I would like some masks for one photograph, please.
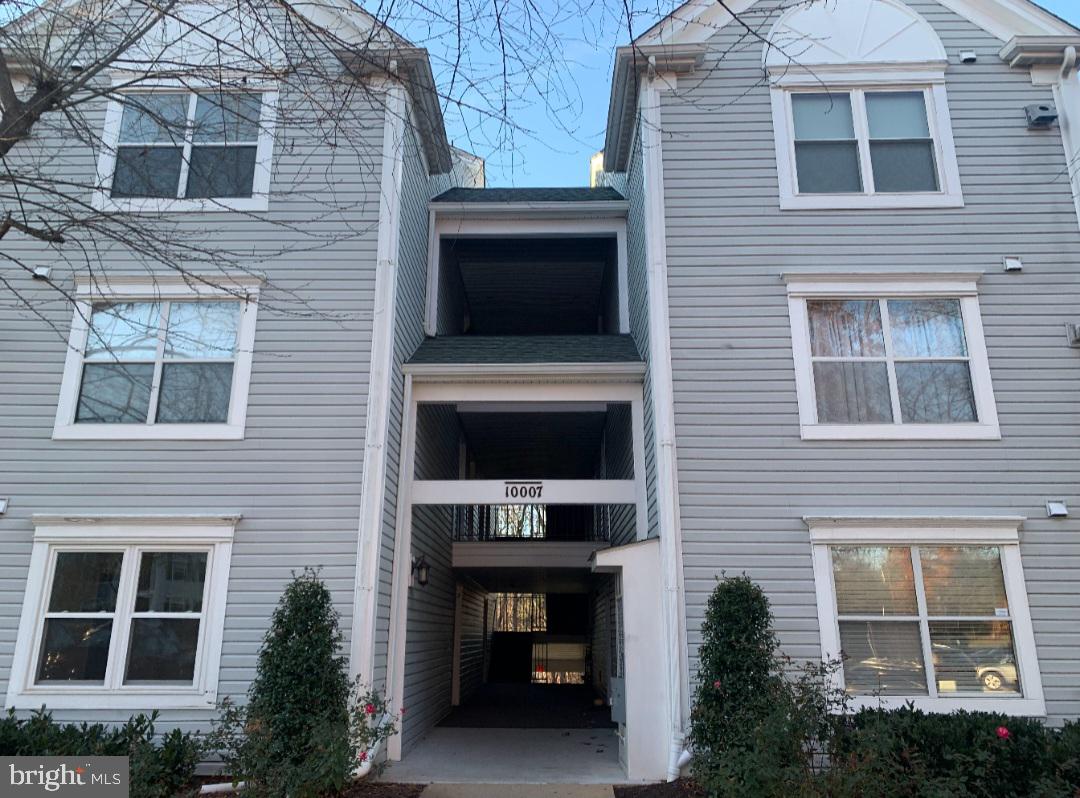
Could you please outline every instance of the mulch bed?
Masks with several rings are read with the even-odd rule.
[[[706,798],[706,794],[703,788],[691,779],[680,779],[673,782],[632,786],[614,785],[615,798]]]

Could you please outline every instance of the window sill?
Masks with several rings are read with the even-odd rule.
[[[18,709],[40,709],[43,705],[48,709],[119,709],[123,710],[178,709],[213,709],[216,705],[216,691],[200,691],[191,689],[180,692],[175,687],[133,688],[118,690],[75,688],[35,688],[13,693],[9,692],[6,698],[6,706]]]
[[[245,435],[244,425],[224,424],[72,424],[54,426],[52,440],[125,441],[172,441],[243,440]]]
[[[1027,698],[1020,696],[983,697],[976,695],[955,698],[933,698],[926,696],[869,696],[852,698],[850,705],[851,709],[898,709],[911,705],[922,711],[945,714],[959,710],[994,712],[1016,716],[1035,717],[1046,717],[1045,701],[1041,698]]]
[[[799,427],[802,440],[859,441],[972,441],[1001,439],[1000,428],[995,424],[803,424]]]
[[[810,195],[780,196],[780,210],[828,210],[891,209],[964,208],[964,200],[962,194],[941,194],[916,194],[836,195]]]
[[[263,212],[268,210],[269,203],[267,194],[256,194],[251,197],[192,199],[134,198],[114,199],[99,191],[94,194],[92,205],[97,210],[110,212],[155,214],[159,213],[204,213],[241,211],[246,212]]]

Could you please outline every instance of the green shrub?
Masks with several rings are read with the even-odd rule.
[[[763,592],[746,577],[721,580],[710,597],[702,630],[703,639],[691,723],[694,774],[710,796],[724,798],[860,798],[867,795],[894,798],[1080,798],[1080,723],[1072,722],[1059,729],[1049,728],[1037,720],[982,712],[927,713],[911,708],[849,712],[849,699],[836,686],[835,673],[841,663],[809,663],[796,665],[778,652],[768,602]]]
[[[928,713],[909,707],[892,710],[863,710],[850,717],[831,742],[836,780],[845,782],[852,795],[858,788],[879,790],[883,794],[901,796],[943,796],[991,798],[1060,798],[1080,792],[1080,733],[1075,722],[1062,729],[1049,728],[1037,720],[994,713],[957,711],[949,714]]]
[[[244,781],[248,793],[260,796],[307,798],[341,789],[350,777],[356,760],[349,732],[349,684],[345,659],[339,654],[343,640],[330,594],[316,572],[307,569],[290,582],[282,596],[260,650],[256,677],[248,692],[248,703],[241,707],[225,700],[212,740],[235,782]]]
[[[131,798],[170,798],[195,792],[189,787],[204,750],[203,744],[198,736],[175,729],[158,739],[155,734],[155,724],[158,714],[134,716],[121,726],[107,726],[103,724],[62,724],[54,722],[50,713],[42,709],[20,719],[11,708],[0,721],[0,756],[129,756]]]

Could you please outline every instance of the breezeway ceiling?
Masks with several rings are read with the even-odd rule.
[[[606,415],[599,412],[523,413],[465,413],[458,415],[466,439],[468,457],[476,463],[476,479],[593,479],[600,458],[601,444]]]

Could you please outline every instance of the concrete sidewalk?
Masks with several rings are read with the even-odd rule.
[[[610,785],[538,784],[431,784],[421,794],[421,798],[613,798],[613,790]]]

